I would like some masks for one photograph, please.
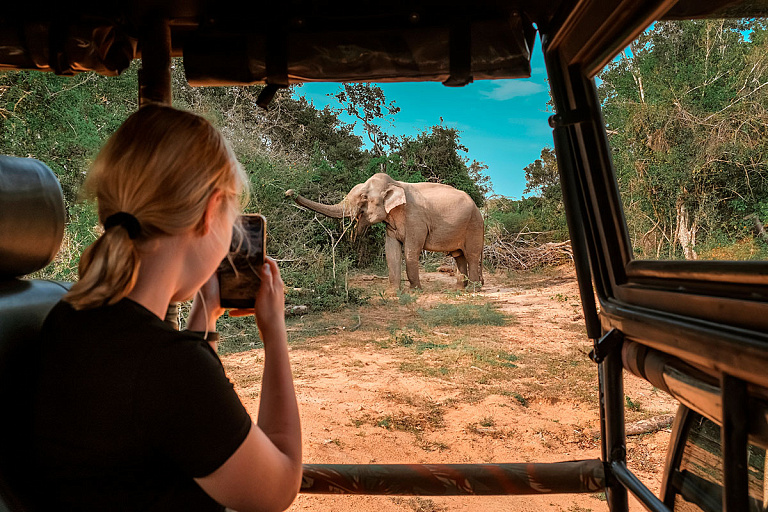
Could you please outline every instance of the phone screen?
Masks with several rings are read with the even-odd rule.
[[[238,230],[234,230],[229,254],[222,261],[217,271],[219,286],[221,307],[231,309],[248,309],[254,307],[255,299],[261,281],[259,275],[260,270],[264,262],[266,239],[266,220],[261,214],[250,214],[240,216],[239,220],[242,226],[242,237]]]

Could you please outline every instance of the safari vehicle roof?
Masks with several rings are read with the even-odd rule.
[[[480,79],[529,77],[530,57],[536,26],[554,44],[564,49],[572,63],[584,64],[593,74],[653,20],[698,17],[747,17],[766,12],[765,0],[726,2],[712,0],[650,1],[559,0],[477,1],[465,3],[437,1],[344,2],[320,1],[245,2],[221,0],[175,1],[142,0],[111,2],[6,2],[0,14],[0,69],[37,69],[67,75],[89,70],[108,75],[120,74],[134,58],[140,58],[157,20],[168,19],[173,56],[183,56],[187,77],[192,85],[248,84],[269,82],[280,85],[308,81],[404,81],[437,80],[453,86]]]

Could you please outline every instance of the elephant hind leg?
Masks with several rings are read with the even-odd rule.
[[[473,258],[469,260],[468,267],[468,278],[470,282],[478,284],[482,286],[484,284],[482,262],[482,260],[479,256],[477,259]]]
[[[466,287],[468,280],[468,262],[462,251],[454,251],[452,254],[455,260],[457,267],[458,272],[457,275],[457,285],[459,289]]]
[[[466,257],[468,262],[468,278],[470,282],[475,283],[484,284],[483,274],[482,253],[482,244],[478,251],[473,251],[472,253],[468,253]]]

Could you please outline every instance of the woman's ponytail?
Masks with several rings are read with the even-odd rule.
[[[76,309],[87,309],[107,304],[113,304],[128,295],[135,285],[140,263],[139,255],[135,242],[130,236],[127,230],[121,227],[115,227],[106,230],[97,241],[85,250],[81,257],[79,265],[79,279],[63,298]]]

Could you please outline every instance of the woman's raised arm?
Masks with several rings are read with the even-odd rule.
[[[265,362],[258,419],[242,444],[224,464],[211,474],[195,480],[209,495],[225,506],[241,512],[254,511],[282,511],[289,507],[299,490],[302,472],[300,420],[288,355],[287,339],[284,316],[284,287],[276,262],[267,257],[261,273],[262,283],[256,300],[255,315],[265,350]]]

